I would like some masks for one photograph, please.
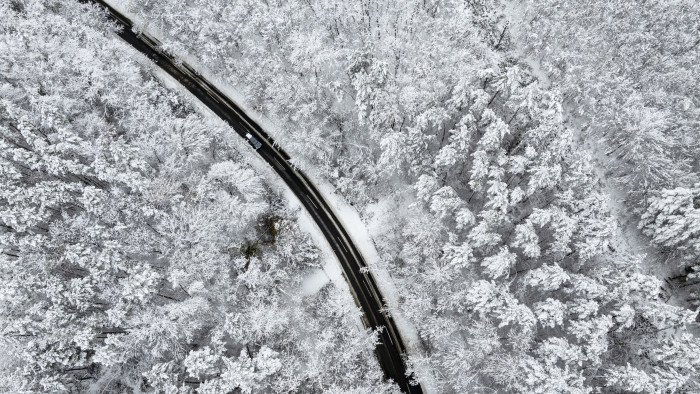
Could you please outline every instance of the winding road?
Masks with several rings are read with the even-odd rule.
[[[393,319],[382,312],[383,299],[373,276],[366,270],[367,264],[334,212],[307,176],[289,164],[290,156],[275,144],[271,137],[239,107],[211,83],[198,74],[192,67],[159,50],[160,42],[145,33],[134,33],[132,21],[101,0],[81,0],[85,3],[91,3],[106,9],[109,18],[116,22],[122,29],[117,33],[123,40],[142,53],[186,88],[198,99],[232,127],[243,139],[248,132],[262,143],[262,147],[256,151],[285,182],[302,203],[322,232],[339,260],[356,302],[364,313],[362,318],[366,327],[380,330],[380,344],[374,349],[386,378],[395,381],[405,393],[422,393],[421,385],[410,385],[403,358],[405,348]]]

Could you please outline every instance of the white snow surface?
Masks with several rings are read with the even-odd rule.
[[[314,269],[304,280],[301,285],[300,290],[300,296],[306,296],[311,295],[316,293],[328,283],[330,282],[330,277],[325,269]]]

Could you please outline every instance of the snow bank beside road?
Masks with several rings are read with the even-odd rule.
[[[335,193],[335,189],[329,182],[314,180],[313,181],[347,231],[355,244],[362,254],[384,298],[385,304],[391,312],[392,317],[399,331],[405,347],[408,354],[418,354],[422,348],[417,329],[398,311],[399,302],[398,297],[398,291],[394,282],[389,273],[385,270],[380,268],[381,260],[367,225],[363,222],[359,213],[355,208],[347,203],[342,197]],[[432,376],[426,371],[421,371],[421,387],[425,393],[434,392],[431,379],[425,379],[425,376]]]

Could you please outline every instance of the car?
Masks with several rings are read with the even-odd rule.
[[[248,132],[245,136],[251,146],[253,146],[256,151],[262,147],[262,143],[257,139],[249,133]]]

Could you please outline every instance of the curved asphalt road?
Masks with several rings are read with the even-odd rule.
[[[374,329],[380,329],[380,343],[374,350],[387,379],[394,379],[405,393],[423,393],[420,385],[410,386],[402,356],[405,352],[405,347],[392,318],[380,312],[384,302],[372,275],[361,271],[367,264],[333,211],[315,187],[304,174],[291,166],[287,161],[291,159],[283,150],[275,146],[274,141],[240,108],[208,81],[199,75],[187,64],[176,60],[169,55],[158,50],[159,42],[146,34],[137,34],[132,31],[133,23],[102,0],[81,0],[107,9],[108,16],[122,28],[118,35],[136,49],[144,54],[161,68],[173,77],[243,137],[248,133],[256,137],[263,145],[257,152],[268,163],[300,200],[321,230],[340,262],[356,301],[364,313],[362,318],[365,326]]]

